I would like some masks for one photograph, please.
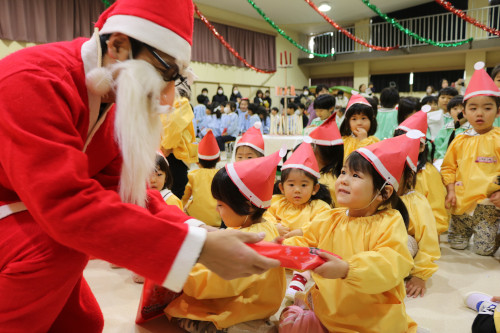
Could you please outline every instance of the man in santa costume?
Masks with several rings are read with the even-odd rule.
[[[103,327],[102,315],[95,299],[82,275],[90,254],[129,269],[175,291],[180,291],[193,265],[200,262],[224,278],[229,279],[263,272],[279,265],[278,261],[260,256],[243,243],[260,241],[263,235],[226,231],[207,232],[203,223],[187,216],[176,207],[165,205],[160,195],[147,189],[146,181],[154,169],[156,150],[159,146],[161,129],[159,114],[171,111],[176,84],[188,77],[193,25],[193,6],[191,0],[118,0],[100,16],[93,38],[36,46],[22,50],[0,60],[0,332],[101,332]]]

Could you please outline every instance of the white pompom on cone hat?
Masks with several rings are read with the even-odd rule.
[[[419,143],[420,136],[414,135],[413,136],[414,131],[410,131],[412,135],[402,135],[384,140],[365,147],[360,148],[355,151],[360,154],[373,165],[373,166],[382,177],[397,191],[399,187],[399,183],[401,179],[405,165],[405,163],[413,163],[411,156],[408,160],[408,149],[413,144],[419,147],[420,141]],[[416,159],[418,161],[418,153]],[[412,142],[407,140],[414,140]]]
[[[334,113],[319,126],[310,133],[309,136],[312,140],[312,142],[318,145],[327,146],[343,145],[343,141],[339,130],[335,120],[336,113]]]
[[[371,107],[372,105],[366,100],[367,99],[358,93],[359,92],[353,91],[346,108],[346,113],[352,105],[357,104],[361,104],[366,105]]]
[[[233,182],[238,188],[241,193],[255,206],[261,208],[266,208],[270,207],[278,164],[286,154],[286,149],[282,149],[268,156],[226,164],[225,168],[229,176]]]
[[[210,129],[199,143],[198,148],[198,158],[205,160],[214,160],[220,157],[220,150],[214,135]]]
[[[493,96],[500,97],[500,90],[495,84],[493,80],[487,73],[484,68],[485,65],[484,62],[477,62],[474,66],[475,72],[474,72],[468,85],[464,97],[464,101],[476,96]]]
[[[407,155],[406,161],[409,167],[415,172],[417,172],[418,161],[420,146],[421,139],[423,138],[425,144],[425,134],[418,130],[409,130],[406,134],[401,136],[405,138],[405,143]]]
[[[260,130],[262,124],[259,122],[257,122],[244,133],[240,140],[236,143],[235,149],[241,146],[248,146],[254,149],[264,155],[265,154],[264,149],[264,141],[263,136]]]
[[[119,32],[151,46],[175,58],[177,64],[182,68],[188,66],[191,58],[191,52],[194,18],[194,8],[192,0],[118,0],[102,13],[95,25],[100,31],[100,34],[107,34]]]
[[[417,130],[423,133],[427,133],[428,127],[427,113],[431,110],[430,105],[424,105],[421,110],[412,115],[402,122],[397,128],[407,132],[411,130]],[[423,139],[425,143],[425,136]]]
[[[300,169],[305,171],[311,174],[316,178],[320,178],[319,167],[312,147],[310,143],[310,138],[306,137],[304,141],[292,154],[286,161],[283,165],[282,170],[293,168]]]

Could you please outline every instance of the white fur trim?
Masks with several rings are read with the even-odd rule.
[[[183,38],[173,31],[146,19],[129,15],[115,15],[108,18],[102,28],[99,34],[105,34],[119,32],[136,39],[149,45],[175,58],[181,70],[188,66],[191,58],[191,45]]]
[[[387,182],[393,186],[396,191],[398,190],[399,185],[397,179],[387,170],[383,164],[375,154],[371,151],[365,148],[360,148],[356,150],[364,155],[373,162],[377,170],[384,178]]]
[[[182,289],[192,268],[197,261],[199,257],[207,236],[207,230],[198,227],[190,226],[187,234],[166,277],[162,285],[163,286],[175,292],[180,292]]]
[[[7,217],[13,214],[27,210],[27,208],[23,202],[16,202],[8,204],[7,204],[0,206],[0,219],[6,218]]]
[[[423,106],[422,105],[421,111],[426,112],[424,113],[430,112],[432,108],[431,107],[431,106],[427,104]]]
[[[338,139],[330,141],[326,140],[319,140],[311,138],[313,143],[317,144],[318,145],[328,146],[343,145],[343,141],[342,139]]]
[[[205,225],[205,223],[199,220],[192,218],[190,219],[185,221],[184,223],[189,225],[190,226],[195,227],[199,227]]]
[[[286,169],[294,168],[301,169],[311,174],[317,178],[319,179],[321,177],[320,173],[316,171],[311,168],[301,164],[286,164],[288,165],[283,165],[281,169],[283,170]]]
[[[220,152],[221,151],[217,152],[217,154],[209,156],[207,155],[203,155],[198,153],[198,157],[201,159],[206,160],[214,160],[220,157]]]
[[[424,135],[420,130],[412,129],[408,131],[407,130],[406,136],[412,139],[419,139],[423,137],[425,137],[425,133]]]
[[[411,169],[415,172],[417,171],[417,167],[413,162],[409,156],[408,157],[407,155],[406,160]]]
[[[411,129],[405,126],[401,126],[401,125],[396,128],[399,129],[403,130],[407,132],[409,132]]]
[[[468,94],[464,96],[464,100],[466,100],[472,97],[479,96],[477,95],[489,96],[493,96],[500,97],[500,91],[486,90],[478,90],[480,91],[475,91]]]
[[[225,166],[229,176],[234,183],[238,188],[242,194],[256,206],[260,208],[269,208],[271,201],[263,201],[254,194],[243,182],[238,175],[234,167],[234,163],[230,163]]]
[[[243,143],[238,142],[236,145],[235,149],[241,146],[248,146],[254,149],[263,154],[265,154],[264,150],[261,148],[260,148],[253,144],[246,142],[241,142]]]
[[[303,142],[311,144],[312,143],[312,139],[308,136],[306,136],[305,138],[304,136]]]

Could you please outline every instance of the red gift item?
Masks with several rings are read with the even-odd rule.
[[[279,260],[282,267],[298,270],[312,270],[321,265],[326,261],[322,258],[318,256],[319,252],[324,252],[335,256],[341,260],[341,257],[330,252],[316,248],[283,245],[264,241],[251,244],[246,244],[260,254],[270,258]]]
[[[140,324],[165,314],[164,313],[164,310],[168,304],[178,297],[181,293],[176,293],[172,291],[154,283],[153,281],[146,279],[144,283],[139,306],[136,318],[136,324]]]

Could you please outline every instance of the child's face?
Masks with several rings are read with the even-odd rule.
[[[349,119],[349,123],[352,133],[357,133],[359,128],[363,129],[367,132],[369,132],[371,126],[371,122],[369,118],[365,115],[361,113],[359,114],[355,114]]]
[[[161,170],[157,170],[151,175],[150,180],[150,185],[152,189],[155,189],[161,191],[163,188],[165,184],[166,180],[166,173]]]
[[[278,111],[274,109],[272,109],[271,112],[272,115],[276,116],[278,113]]]
[[[352,210],[356,210],[356,214],[367,211],[375,205],[375,209],[380,204],[379,200],[375,200],[370,204],[376,194],[374,192],[373,179],[371,175],[367,173],[351,170],[344,166],[335,184],[335,191],[337,199],[337,203],[341,206],[347,207]]]
[[[206,115],[211,115],[211,110],[208,108],[207,107],[205,111]]]
[[[217,200],[217,204],[216,209],[219,214],[220,214],[221,218],[228,227],[237,228],[242,226],[246,221],[248,217],[249,216],[243,216],[239,215],[230,207],[225,203],[219,200]]]
[[[317,108],[319,109],[315,109],[316,114],[320,119],[324,121],[325,120],[331,115],[332,111],[333,110],[325,109],[321,109]]]
[[[453,96],[449,95],[440,95],[438,99],[438,107],[446,112],[448,112],[447,107],[447,105]]]
[[[500,72],[498,73],[497,73],[494,79],[494,81],[497,87],[500,89]]]
[[[254,149],[248,146],[241,146],[237,148],[235,155],[235,160],[237,161],[241,161],[260,157]]]
[[[438,106],[437,102],[428,102],[427,105],[431,106],[431,111],[436,111],[438,110]]]
[[[282,193],[286,197],[287,201],[295,205],[301,205],[307,203],[310,199],[312,195],[316,194],[319,189],[320,185],[318,184],[314,184],[313,180],[304,174],[304,172],[298,169],[292,169],[284,183],[279,182],[279,187]]]
[[[248,109],[248,102],[246,100],[242,100],[239,105],[239,107],[242,112],[246,112]]]
[[[498,108],[493,97],[487,96],[476,96],[469,99],[464,110],[464,116],[474,129],[474,130],[480,134],[486,133],[492,129],[493,123],[495,119],[500,112],[500,108]]]
[[[294,109],[292,108],[287,108],[287,115],[293,115],[294,113]]]
[[[463,111],[464,108],[463,105],[456,105],[449,110],[450,114],[452,117],[454,121],[458,121],[458,114]]]

